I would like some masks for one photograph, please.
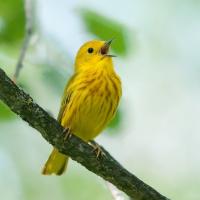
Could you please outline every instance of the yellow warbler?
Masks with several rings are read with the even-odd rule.
[[[75,71],[65,88],[58,119],[59,123],[75,135],[87,142],[97,136],[113,118],[116,112],[121,95],[121,83],[120,79],[114,70],[112,59],[113,55],[108,54],[109,48],[112,40],[106,42],[104,41],[93,40],[86,43],[80,48],[77,54],[75,62]],[[60,175],[65,171],[68,160],[67,156],[61,153],[55,148],[54,148],[42,171],[43,174],[48,175],[53,174]]]

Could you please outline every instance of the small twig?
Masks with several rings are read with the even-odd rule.
[[[23,66],[23,62],[28,48],[33,31],[33,1],[31,0],[25,0],[24,8],[25,12],[25,20],[26,18],[25,27],[25,35],[24,39],[20,53],[19,58],[17,62],[17,63],[13,77],[13,81],[16,83],[18,77],[21,69]]]
[[[107,181],[106,180],[106,185],[108,189],[111,193],[113,200],[125,200],[125,197],[121,191],[117,189],[114,185]]]

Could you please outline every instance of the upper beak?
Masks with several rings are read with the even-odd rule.
[[[113,39],[106,41],[102,47],[101,46],[100,53],[103,55],[108,55],[109,57],[108,53],[110,46],[113,40]]]

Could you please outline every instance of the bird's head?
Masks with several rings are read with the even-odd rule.
[[[96,67],[112,65],[112,57],[116,57],[113,55],[109,54],[109,49],[112,42],[112,40],[106,41],[102,41],[95,40],[87,42],[81,46],[77,54],[75,61],[75,65],[76,71],[84,70],[84,69],[92,67]]]

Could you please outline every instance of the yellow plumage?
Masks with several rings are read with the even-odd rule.
[[[96,137],[106,126],[110,122],[114,116],[121,96],[121,82],[117,74],[115,73],[112,60],[112,55],[109,55],[108,52],[111,41],[106,42],[102,41],[95,41],[86,42],[78,51],[75,62],[75,72],[65,88],[58,119],[62,126],[70,129],[70,132],[87,142],[88,141]],[[54,173],[58,175],[62,174],[66,168],[68,157],[60,153],[54,147],[54,149],[44,167],[42,173],[48,175]]]

